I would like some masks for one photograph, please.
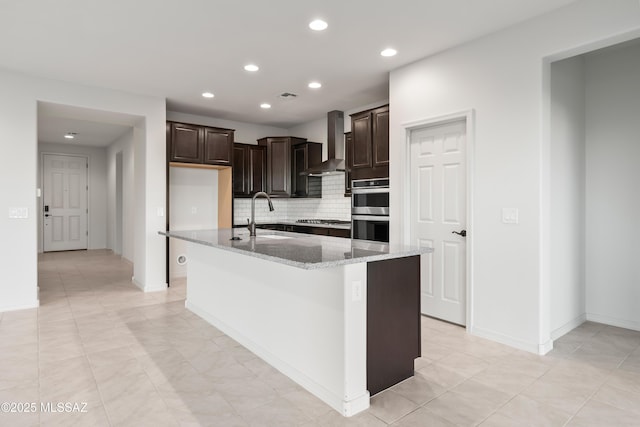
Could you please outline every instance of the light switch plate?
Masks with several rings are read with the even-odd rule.
[[[158,207],[157,210],[157,216],[159,217],[163,217],[164,215],[164,208],[162,207]]]
[[[26,207],[10,207],[9,210],[9,218],[14,219],[24,219],[28,218],[28,208]]]
[[[502,211],[502,222],[506,224],[518,224],[519,222],[519,209],[515,208],[503,208]]]

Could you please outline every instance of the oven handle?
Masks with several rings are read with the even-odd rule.
[[[368,194],[377,193],[389,193],[389,189],[388,187],[378,188],[353,188],[352,186],[352,191],[351,189],[352,194],[365,194],[370,193]]]
[[[389,216],[383,216],[363,215],[352,215],[352,221],[354,220],[369,221],[384,221],[389,222]]]

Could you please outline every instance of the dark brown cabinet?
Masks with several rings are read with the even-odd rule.
[[[352,174],[351,172],[353,165],[351,149],[352,151],[352,133],[348,131],[345,135],[345,196],[351,196],[351,186]]]
[[[372,167],[371,150],[372,145],[371,140],[371,113],[367,111],[352,115],[352,143],[351,150],[352,168],[368,168]]]
[[[249,197],[257,192],[266,191],[266,147],[258,145],[235,143],[233,146],[233,191],[235,197]]]
[[[351,238],[351,233],[350,229],[338,228],[333,228],[318,226],[299,225],[276,223],[274,224],[260,224],[256,227],[263,229],[309,234],[330,236],[334,237]]]
[[[207,164],[225,166],[231,166],[234,131],[230,129],[215,128],[181,123],[169,122],[169,157],[170,162]]]
[[[267,166],[266,171],[266,181],[267,193],[272,196],[287,197],[321,197],[321,182],[313,177],[300,176],[299,173],[308,167],[321,161],[321,144],[309,142],[304,138],[290,137],[267,137],[258,140],[258,144],[266,147]]]
[[[231,165],[232,159],[232,149],[234,141],[234,132],[228,129],[210,128],[203,128],[203,143],[204,147],[203,160],[203,164],[226,165]]]
[[[367,389],[372,396],[414,375],[414,360],[421,356],[420,289],[420,256],[409,257],[371,262],[367,263]]]
[[[385,105],[374,109],[368,110],[351,115],[352,122],[351,135],[351,145],[350,150],[352,166],[351,167],[351,179],[378,178],[388,177],[389,155],[389,106]]]
[[[199,126],[176,123],[170,123],[170,140],[170,161],[184,163],[202,163],[200,144],[200,132],[201,128]]]
[[[322,197],[322,177],[300,176],[300,172],[320,163],[322,158],[322,144],[311,142],[305,142],[292,147],[292,188],[291,193],[292,197]]]

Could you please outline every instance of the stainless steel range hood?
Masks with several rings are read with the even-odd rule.
[[[300,175],[311,176],[324,176],[337,174],[341,174],[345,172],[345,161],[337,156],[344,156],[344,112],[335,110],[327,113],[328,132],[327,136],[328,160],[313,166],[300,173]]]

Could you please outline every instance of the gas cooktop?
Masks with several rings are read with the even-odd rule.
[[[332,225],[341,224],[350,224],[350,221],[343,220],[327,219],[300,219],[296,221],[296,223],[309,224],[328,224]]]

